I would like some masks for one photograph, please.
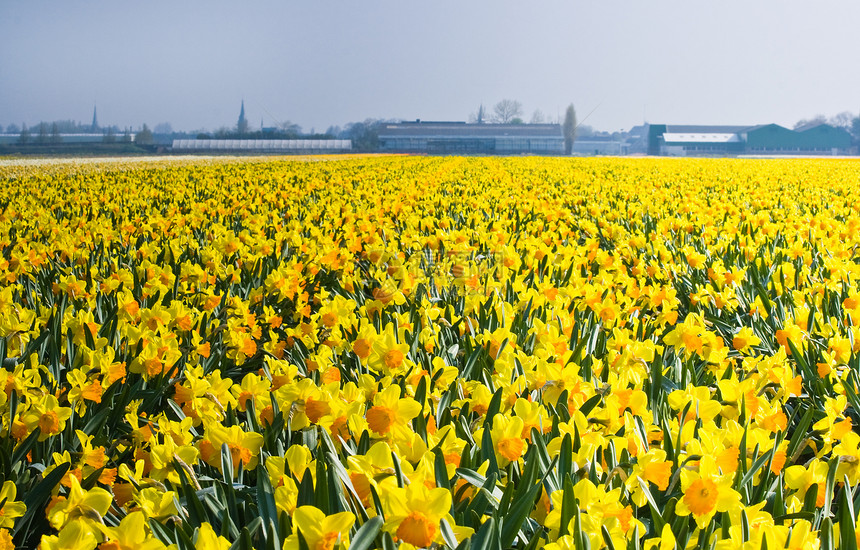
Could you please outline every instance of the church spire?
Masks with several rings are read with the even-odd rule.
[[[91,131],[96,132],[99,128],[97,118],[97,114],[96,107],[94,104],[93,116],[91,128]]]
[[[242,100],[240,113],[237,126],[237,132],[241,135],[247,134],[249,127],[248,122],[245,115],[244,100]]]

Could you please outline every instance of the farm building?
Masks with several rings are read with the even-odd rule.
[[[609,135],[605,136],[601,135],[590,135],[581,137],[577,136],[573,144],[573,153],[577,155],[591,156],[592,155],[615,155],[615,156],[627,154],[627,144],[622,140]]]
[[[648,154],[655,155],[674,156],[764,154],[845,154],[849,152],[851,145],[851,136],[846,130],[825,124],[819,124],[796,130],[792,130],[776,124],[771,124],[748,126],[700,126],[653,124],[648,128]]]
[[[235,139],[174,139],[171,149],[176,152],[231,152],[254,153],[328,153],[349,151],[353,148],[351,140],[319,140],[303,139],[281,140]]]
[[[379,129],[379,142],[381,151],[394,152],[415,152],[437,154],[562,154],[564,150],[564,141],[561,125],[557,124],[474,124],[462,122],[434,122],[415,120],[417,121],[385,124]]]
[[[49,135],[40,137],[38,133],[38,128],[30,128],[29,143],[33,144],[40,143],[52,143],[55,139],[57,143],[74,144],[83,144],[102,143],[106,141],[107,137],[105,133],[91,133],[59,134],[56,136]],[[4,133],[0,135],[0,145],[11,145],[21,143],[21,133]],[[134,141],[136,133],[120,133],[118,134],[113,134],[111,138],[116,142],[129,141]]]

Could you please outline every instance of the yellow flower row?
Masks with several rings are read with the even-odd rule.
[[[456,546],[463,542],[521,548],[642,547],[824,547],[855,536],[854,496],[860,479],[860,376],[859,208],[852,198],[860,188],[860,165],[845,161],[791,161],[491,159],[381,157],[316,163],[284,161],[174,163],[0,170],[0,351],[6,383],[0,395],[3,501],[0,543],[58,548],[277,547],[296,549]]]

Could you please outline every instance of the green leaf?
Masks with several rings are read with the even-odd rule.
[[[503,391],[500,387],[493,395],[489,404],[484,420],[484,426],[486,430],[492,429],[492,422],[494,418],[499,412],[501,408],[502,392]]]
[[[223,479],[225,484],[232,487],[234,475],[232,455],[228,443],[223,443],[221,447],[221,462]]]
[[[563,537],[569,533],[569,523],[572,518],[577,507],[577,503],[574,493],[572,480],[569,476],[564,479],[564,485],[562,497],[559,537]]]
[[[612,540],[611,536],[605,524],[601,526],[601,530],[604,541],[606,545],[609,550],[615,550],[614,544]]]
[[[445,518],[442,518],[440,522],[440,529],[443,539],[448,546],[452,549],[456,549],[458,545],[456,537],[453,530],[451,526]]]
[[[13,468],[18,464],[22,463],[25,457],[33,447],[37,441],[40,434],[40,430],[37,426],[30,435],[17,445],[12,453],[10,463]]]
[[[524,524],[528,521],[528,517],[534,507],[538,495],[542,487],[541,483],[536,483],[536,469],[534,475],[524,475],[520,482],[513,504],[504,516],[501,526],[501,530],[500,539],[503,547],[507,548],[513,545],[513,543]],[[534,463],[535,459],[533,456],[530,462]]]
[[[654,532],[661,532],[663,527],[666,523],[666,519],[662,516],[660,506],[659,508],[650,490],[648,483],[640,477],[637,477],[641,489],[648,503],[651,510],[652,521],[654,522]]]
[[[16,521],[13,530],[13,535],[17,534],[22,528],[29,525],[37,513],[44,513],[45,508],[54,490],[71,467],[71,463],[64,463],[59,465],[50,472],[37,484],[24,495],[23,502],[26,506],[26,511],[22,517]]]
[[[450,491],[451,487],[443,454],[441,449],[436,448],[433,452],[434,456],[434,473],[437,487],[444,488]]]
[[[503,547],[500,540],[499,530],[497,521],[491,516],[473,536],[471,540],[471,550],[502,550]]]
[[[383,519],[377,515],[371,518],[360,527],[350,541],[350,550],[365,550],[369,549],[375,540],[384,523]]]
[[[487,488],[488,478],[471,469],[459,468],[455,471],[457,476],[479,489],[483,488]],[[497,503],[500,501],[503,495],[502,491],[493,485],[489,490],[490,494],[494,497]]]
[[[263,532],[266,538],[267,543],[276,548],[281,548],[281,544],[278,529],[278,513],[274,497],[274,491],[267,471],[262,463],[257,468],[257,500],[258,508],[263,524]]]
[[[587,416],[600,401],[602,399],[602,395],[599,393],[586,400],[579,409],[579,410],[583,415]]]
[[[742,487],[746,486],[753,478],[759,469],[761,469],[764,464],[768,462],[772,455],[772,453],[765,453],[758,458],[744,475],[741,479],[739,486]]]
[[[856,518],[853,507],[850,490],[851,486],[846,475],[844,478],[844,484],[840,494],[839,512],[838,512],[840,536],[840,542],[839,546],[840,550],[857,550],[857,542],[855,532]]]
[[[833,526],[832,521],[829,517],[825,517],[819,530],[819,535],[821,542],[820,550],[835,550],[836,546],[833,536]]]
[[[481,447],[481,453],[482,461],[489,461],[489,466],[487,470],[488,473],[499,473],[499,468],[495,454],[495,448],[493,443],[490,429],[485,427],[482,438]]]

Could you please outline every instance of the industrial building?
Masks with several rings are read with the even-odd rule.
[[[352,151],[352,140],[324,140],[300,139],[282,140],[274,139],[270,140],[248,139],[174,139],[172,146],[173,152],[208,152],[273,153],[330,153]]]
[[[564,138],[560,124],[477,124],[461,122],[433,122],[416,120],[412,122],[407,122],[384,124],[380,127],[378,135],[380,150],[387,152],[404,152],[438,154],[486,154],[515,155],[522,154],[555,155],[564,154]]]
[[[102,143],[109,139],[115,142],[133,142],[136,136],[136,133],[123,133],[113,134],[109,137],[104,133],[87,133],[61,134],[53,135],[49,133],[41,136],[38,131],[38,127],[31,128],[27,144],[43,144],[47,143],[54,144],[58,143],[71,144],[85,144]],[[2,133],[0,136],[0,145],[13,145],[21,143],[21,133]]]
[[[725,156],[766,154],[825,155],[850,154],[851,136],[846,130],[825,124],[817,124],[795,130],[789,129],[776,124],[745,126],[703,126],[651,124],[648,129],[648,154],[668,156]]]

